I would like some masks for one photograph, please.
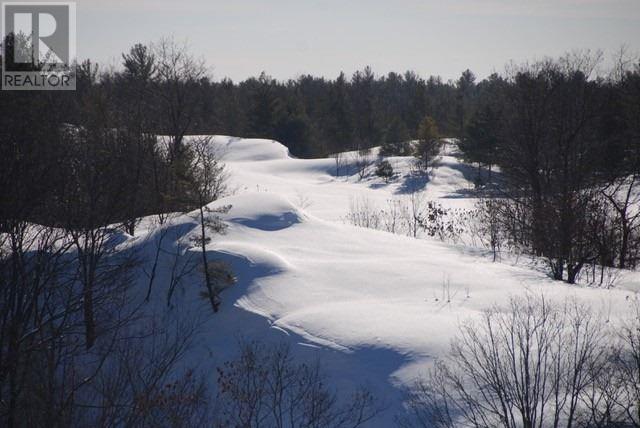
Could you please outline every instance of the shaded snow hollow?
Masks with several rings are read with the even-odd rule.
[[[283,145],[274,141],[216,136],[213,141],[227,166],[233,195],[212,203],[210,207],[233,205],[224,218],[229,225],[226,235],[214,236],[208,248],[214,256],[230,262],[238,278],[238,283],[224,292],[220,314],[210,315],[203,300],[194,297],[200,284],[184,288],[180,312],[205,314],[205,328],[195,348],[190,351],[188,362],[208,369],[231,355],[239,338],[291,342],[295,355],[303,359],[320,359],[335,386],[341,390],[365,382],[389,407],[371,426],[387,426],[402,409],[401,386],[411,384],[437,356],[444,354],[461,321],[471,318],[490,305],[507,301],[508,297],[529,292],[542,293],[552,299],[574,296],[614,315],[625,312],[628,297],[640,288],[637,274],[620,279],[624,287],[608,290],[571,286],[550,280],[541,270],[510,262],[494,263],[481,251],[427,239],[417,239],[346,225],[343,220],[354,198],[365,198],[381,208],[389,199],[405,197],[409,187],[424,190],[429,198],[451,208],[472,208],[473,168],[460,161],[453,146],[446,149],[430,180],[422,182],[409,173],[409,158],[395,157],[389,160],[400,175],[388,185],[378,178],[336,177],[334,159],[293,159]],[[187,214],[173,219],[165,245],[190,251],[189,236],[196,232],[196,216]],[[165,291],[158,291],[159,302]]]

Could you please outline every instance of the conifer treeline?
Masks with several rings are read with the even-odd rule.
[[[413,71],[376,75],[369,66],[348,76],[341,72],[335,79],[305,75],[286,81],[279,81],[264,73],[237,83],[227,79],[216,81],[206,72],[202,63],[196,64],[199,72],[171,83],[171,76],[166,76],[162,68],[168,57],[184,48],[172,42],[162,41],[152,46],[136,45],[123,55],[123,70],[118,72],[97,72],[94,87],[99,88],[125,112],[129,112],[131,105],[141,106],[154,121],[147,122],[149,132],[157,134],[170,134],[174,131],[167,128],[167,112],[162,112],[162,91],[180,89],[189,108],[177,113],[184,115],[186,133],[199,134],[223,134],[245,137],[271,138],[283,143],[297,157],[317,157],[340,151],[372,147],[388,142],[396,142],[416,137],[420,123],[427,116],[433,117],[441,131],[448,135],[459,135],[468,119],[472,108],[470,104],[478,86],[472,71],[466,70],[458,80],[445,82],[441,77],[423,78]],[[80,85],[78,91],[81,95],[87,86]],[[185,56],[193,60],[193,56],[184,51]]]
[[[468,69],[459,80],[445,82],[439,77],[424,79],[414,72],[395,73],[379,76],[368,66],[349,77],[343,73],[334,79],[305,75],[284,82],[276,80],[264,73],[238,83],[226,79],[218,82],[206,78],[199,82],[199,93],[203,100],[194,123],[193,132],[276,139],[286,145],[294,155],[301,157],[317,157],[337,152],[377,146],[387,142],[395,142],[416,138],[419,125],[425,116],[433,117],[444,134],[457,135],[469,110],[466,88],[475,88],[475,77]]]

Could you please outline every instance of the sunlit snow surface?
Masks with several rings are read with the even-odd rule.
[[[427,239],[418,239],[347,225],[343,220],[354,198],[365,199],[382,209],[389,199],[406,197],[409,190],[418,188],[445,207],[466,209],[474,206],[473,186],[474,168],[460,160],[453,143],[448,146],[427,182],[410,174],[410,158],[397,157],[389,159],[399,175],[389,185],[373,175],[359,181],[357,175],[335,177],[335,159],[295,160],[284,146],[271,140],[243,139],[218,136],[212,141],[228,168],[231,195],[211,204],[211,208],[231,204],[232,208],[224,217],[229,226],[225,236],[214,236],[209,246],[210,258],[223,258],[233,266],[239,282],[223,293],[220,313],[213,315],[204,300],[196,296],[203,287],[194,273],[177,292],[172,311],[178,316],[197,315],[204,320],[204,328],[185,362],[210,371],[210,380],[215,384],[214,366],[234,354],[238,340],[288,341],[299,359],[320,360],[336,389],[347,392],[352,385],[367,384],[389,407],[371,426],[387,426],[402,409],[401,387],[409,385],[437,357],[445,353],[460,321],[470,319],[492,304],[506,302],[509,296],[541,292],[551,299],[562,299],[569,295],[590,303],[610,318],[625,314],[640,287],[639,274],[624,274],[613,291],[551,281],[542,269],[508,255],[495,264],[484,250]],[[197,234],[195,214],[176,216],[167,227],[163,245],[169,251],[197,251],[189,236]],[[165,310],[169,258],[165,257],[151,297],[157,311]],[[143,248],[148,259],[153,257],[153,244],[162,231],[145,233],[143,222],[140,235],[129,241]],[[343,155],[346,164],[352,155]]]

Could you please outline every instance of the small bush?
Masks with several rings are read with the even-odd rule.
[[[383,178],[387,184],[392,178],[395,174],[392,166],[389,161],[383,160],[378,163],[376,167],[375,174],[379,177]]]
[[[381,147],[380,151],[380,155],[385,156],[405,156],[410,155],[412,150],[411,145],[409,141],[396,141],[394,142],[385,142]]]

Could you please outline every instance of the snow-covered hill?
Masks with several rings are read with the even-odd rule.
[[[229,356],[238,338],[291,342],[298,358],[319,359],[340,389],[365,382],[389,407],[371,426],[388,426],[396,413],[402,411],[401,386],[410,384],[435,358],[446,351],[460,321],[474,316],[490,305],[521,293],[545,293],[550,299],[575,296],[615,315],[625,312],[629,297],[640,289],[638,275],[628,275],[617,289],[609,290],[571,286],[550,280],[543,272],[521,263],[494,263],[480,251],[427,239],[418,239],[347,225],[343,220],[353,198],[364,198],[381,207],[388,199],[402,197],[409,187],[423,189],[428,198],[452,208],[472,208],[472,167],[461,162],[454,147],[447,148],[427,183],[410,174],[410,159],[399,157],[390,159],[399,176],[387,185],[378,177],[335,176],[335,159],[293,159],[283,145],[269,140],[242,139],[217,136],[213,142],[221,151],[230,175],[232,195],[210,204],[212,208],[229,204],[233,207],[224,217],[229,226],[225,236],[215,236],[207,249],[232,265],[239,282],[223,293],[220,313],[209,316],[207,304],[187,285],[175,310],[206,315],[205,329],[187,360],[206,368]],[[196,217],[189,214],[177,217],[164,229],[172,229],[163,245],[190,251],[189,236],[195,232]],[[151,253],[154,239],[135,237],[133,245],[148,246]],[[160,301],[165,290],[156,293]],[[161,291],[161,281],[155,286]]]

